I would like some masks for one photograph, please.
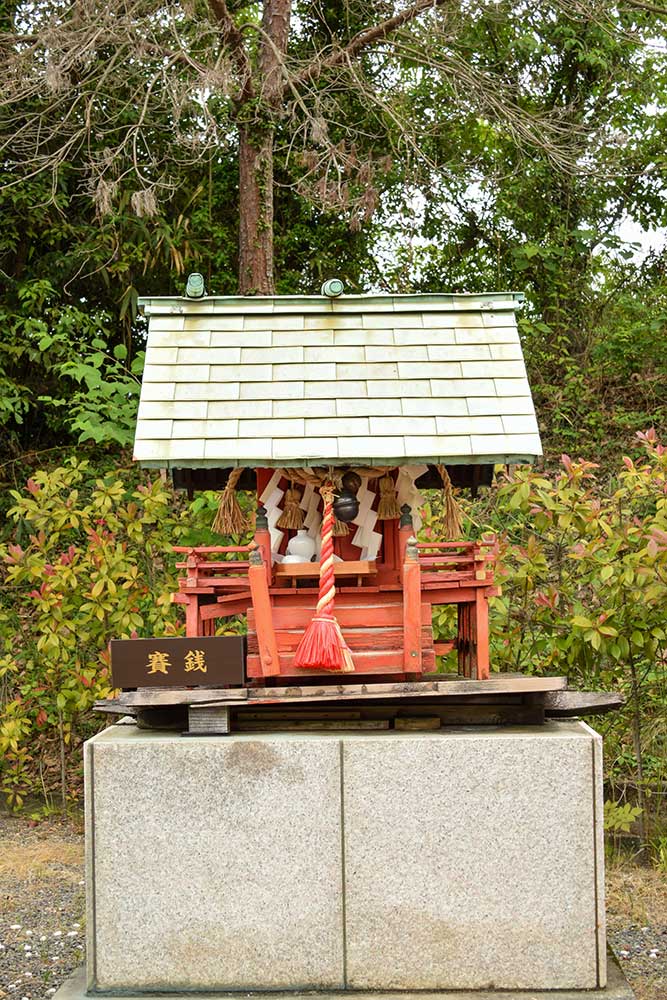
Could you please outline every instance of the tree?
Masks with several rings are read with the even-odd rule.
[[[537,5],[526,11],[515,5],[501,17],[488,14],[468,24],[458,40],[471,61],[517,85],[517,99],[523,109],[573,122],[578,169],[565,169],[537,147],[523,148],[491,121],[482,119],[464,102],[455,103],[445,81],[420,81],[410,97],[415,104],[448,106],[448,128],[434,138],[430,158],[439,164],[424,184],[394,193],[388,218],[376,220],[377,230],[390,230],[391,286],[426,291],[436,287],[470,291],[506,288],[525,291],[528,300],[520,316],[525,351],[550,459],[566,448],[615,462],[620,438],[625,449],[628,432],[653,424],[665,427],[661,399],[667,379],[664,350],[664,252],[644,258],[624,242],[618,226],[628,219],[646,228],[667,226],[662,157],[666,140],[667,53],[649,36],[659,34],[654,14],[621,10],[613,32],[600,22],[576,23]]]
[[[244,0],[112,0],[102,7],[91,0],[53,0],[40,4],[7,4],[0,48],[6,70],[0,93],[0,151],[15,185],[43,172],[52,176],[54,193],[65,165],[79,160],[79,178],[102,212],[111,210],[123,191],[131,186],[130,204],[139,217],[149,217],[176,183],[180,169],[233,151],[238,158],[239,198],[239,288],[242,293],[272,294],[274,290],[274,194],[276,185],[289,185],[324,208],[346,214],[356,225],[372,216],[394,161],[415,172],[425,162],[430,140],[442,129],[438,108],[428,102],[420,109],[406,98],[406,88],[422,81],[446,81],[453,98],[507,132],[516,145],[538,147],[564,169],[575,169],[577,140],[588,125],[559,106],[546,115],[521,103],[519,80],[508,79],[501,66],[483,61],[461,41],[478,18],[502,21],[519,5],[480,2],[462,6],[450,0],[417,0],[400,6],[384,0],[321,3],[310,0],[263,0],[259,7]],[[605,0],[563,0],[536,5],[577,29],[593,23],[618,31],[617,6]],[[637,30],[629,21],[625,33]]]

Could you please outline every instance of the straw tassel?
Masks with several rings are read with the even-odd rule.
[[[293,480],[285,495],[283,511],[277,523],[278,528],[290,530],[299,530],[303,528],[303,513],[300,507],[301,495],[300,491],[296,489]]]
[[[319,487],[324,505],[321,533],[322,543],[320,562],[319,595],[315,614],[296,651],[293,663],[296,668],[323,670],[341,672],[354,672],[354,665],[351,654],[334,614],[335,585],[333,539],[334,516],[333,511],[334,490],[330,482]]]
[[[379,481],[380,495],[378,506],[378,520],[388,520],[400,518],[400,510],[397,499],[393,477],[387,473],[381,477]]]
[[[456,499],[453,494],[453,489],[451,479],[445,466],[439,464],[437,468],[443,484],[443,522],[444,520],[443,528],[445,536],[448,540],[454,540],[460,537],[462,533],[463,513]]]
[[[212,525],[212,530],[222,535],[236,535],[241,534],[246,530],[247,522],[241,510],[236,492],[237,484],[243,472],[243,468],[236,468],[231,471],[227,482],[221,495],[217,513]]]

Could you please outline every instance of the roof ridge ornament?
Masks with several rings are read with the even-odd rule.
[[[203,275],[198,272],[193,272],[188,275],[185,292],[186,297],[191,298],[202,298],[205,294],[205,287]]]
[[[345,285],[342,280],[334,277],[324,282],[321,288],[321,294],[329,298],[336,298],[343,294]]]

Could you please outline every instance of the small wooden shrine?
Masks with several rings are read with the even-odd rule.
[[[494,593],[495,543],[443,540],[416,542],[424,487],[440,487],[450,502],[452,485],[473,489],[490,482],[494,465],[532,461],[542,450],[516,324],[520,295],[459,295],[155,298],[140,300],[150,325],[134,457],[144,466],[169,469],[177,488],[222,490],[222,530],[238,532],[242,526],[233,491],[256,488],[258,506],[252,545],[181,549],[183,574],[175,600],[184,605],[187,637],[212,636],[223,618],[242,614],[248,618],[246,681],[252,686],[322,674],[314,662],[304,669],[295,654],[321,602],[322,494],[330,488],[334,516],[329,582],[337,621],[349,653],[346,680],[418,679],[436,668],[436,656],[456,648],[461,676],[481,680],[489,678],[488,599]],[[458,625],[448,644],[433,641],[432,606],[456,604]]]

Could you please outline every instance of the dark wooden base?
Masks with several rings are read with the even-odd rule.
[[[543,723],[545,718],[600,714],[621,706],[624,700],[616,693],[567,691],[565,678],[501,674],[482,682],[441,675],[422,681],[280,687],[169,689],[142,689],[122,692],[119,698],[96,703],[96,709],[102,712],[137,715],[139,725],[148,728],[185,728],[182,722],[188,718],[188,734],[221,732],[216,721],[223,717],[229,720],[223,731],[289,730],[398,729],[433,729],[443,725],[533,725]]]

